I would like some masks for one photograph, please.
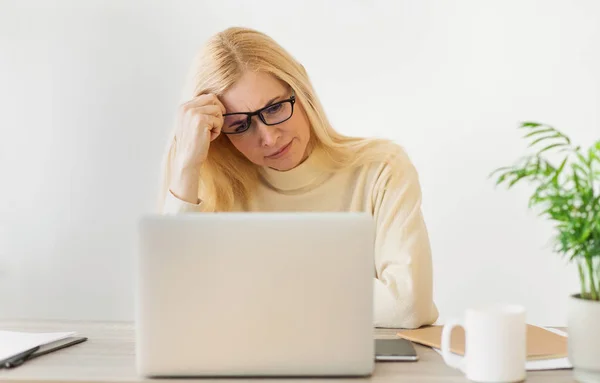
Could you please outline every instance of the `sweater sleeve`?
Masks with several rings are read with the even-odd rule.
[[[203,210],[202,201],[197,204],[192,204],[188,202],[182,200],[173,195],[171,191],[167,190],[163,208],[163,214],[193,213],[202,212]]]
[[[388,164],[380,167],[375,181],[373,193],[373,213],[376,225],[374,299],[375,299],[374,316],[376,327],[406,328],[414,328],[434,323],[438,317],[438,311],[433,301],[433,291],[431,251],[427,229],[421,211],[421,192],[417,171],[406,154],[402,151],[399,157],[400,174],[392,174],[392,169]]]

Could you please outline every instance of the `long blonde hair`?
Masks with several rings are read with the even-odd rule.
[[[210,93],[220,96],[225,92],[247,71],[257,71],[267,73],[286,83],[293,89],[307,116],[311,127],[311,140],[310,145],[323,151],[330,163],[326,165],[333,170],[355,167],[377,161],[384,161],[395,167],[396,163],[393,159],[399,153],[399,146],[387,140],[349,137],[342,135],[334,130],[327,119],[322,106],[312,86],[305,68],[274,40],[265,34],[249,28],[231,27],[211,37],[195,58],[186,87],[184,99],[188,100],[201,94]],[[246,207],[258,181],[258,166],[252,163],[234,148],[227,137],[220,135],[210,146],[208,157],[202,167],[199,182],[199,197],[203,202],[203,210],[208,211],[230,211],[235,203],[242,207]],[[169,186],[172,164],[176,154],[175,137],[174,129],[168,141],[167,151],[163,161],[163,176],[159,203],[161,211]]]

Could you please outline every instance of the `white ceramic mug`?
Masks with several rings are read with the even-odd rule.
[[[462,370],[468,379],[477,382],[516,382],[523,381],[526,376],[526,316],[524,307],[515,305],[492,305],[479,308],[468,309],[464,321],[450,321],[443,327],[441,348],[444,361],[450,366]],[[450,351],[451,332],[455,326],[462,326],[465,331],[465,356],[461,358]]]

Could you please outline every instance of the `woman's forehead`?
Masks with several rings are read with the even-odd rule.
[[[223,94],[220,98],[228,113],[237,112],[251,112],[259,109],[265,106],[273,98],[286,95],[287,88],[284,82],[267,73],[261,72],[246,72],[236,83]]]

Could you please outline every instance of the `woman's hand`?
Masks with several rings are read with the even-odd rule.
[[[181,105],[178,112],[175,138],[176,142],[176,162],[180,169],[188,169],[199,171],[202,163],[206,160],[210,143],[219,136],[224,121],[223,116],[225,112],[225,108],[218,98],[213,94],[203,94]]]
[[[224,106],[214,94],[203,94],[181,105],[179,109],[175,134],[176,155],[172,165],[170,187],[171,192],[178,198],[194,204],[198,204],[198,182],[200,174],[200,169],[208,154],[210,143],[220,135],[224,120],[223,115],[226,111]]]

